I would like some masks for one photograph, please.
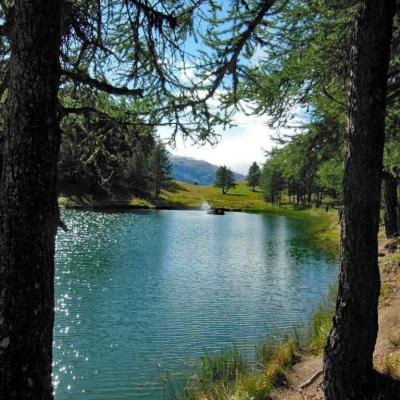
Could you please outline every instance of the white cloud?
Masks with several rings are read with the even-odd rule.
[[[232,121],[235,126],[225,130],[221,127],[216,127],[215,132],[221,138],[216,145],[212,145],[206,144],[201,146],[194,144],[189,140],[183,141],[182,137],[177,137],[175,147],[168,149],[174,154],[204,160],[216,165],[227,165],[233,170],[240,173],[247,174],[250,164],[255,161],[260,164],[265,163],[265,155],[266,151],[271,150],[274,145],[273,137],[277,135],[277,130],[268,127],[269,117],[267,116],[248,115],[245,113],[250,111],[250,104],[242,103],[243,111],[238,111],[234,116]],[[160,128],[158,131],[161,137],[168,137],[170,132],[168,128]],[[215,98],[209,100],[212,106],[217,107],[219,102]],[[284,132],[280,131],[280,133],[290,134],[293,130],[285,128]]]
[[[172,153],[183,156],[204,160],[217,165],[227,165],[237,172],[246,173],[250,164],[254,161],[261,163],[265,161],[265,151],[271,149],[273,145],[271,138],[272,130],[268,128],[267,124],[268,118],[259,116],[247,116],[241,112],[235,115],[234,121],[235,127],[224,130],[220,127],[216,128],[216,132],[221,138],[217,144],[213,146],[208,144],[202,146],[196,145],[192,142],[188,140],[184,142],[182,138],[178,137],[176,143],[176,147],[170,149]],[[165,137],[168,136],[168,131],[164,130],[160,134]]]

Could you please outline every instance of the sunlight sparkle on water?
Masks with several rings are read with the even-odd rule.
[[[129,400],[158,400],[161,396],[161,375],[166,372],[190,374],[197,360],[205,353],[212,353],[233,344],[252,353],[255,342],[271,334],[280,335],[304,322],[336,276],[336,261],[314,248],[306,233],[304,221],[287,219],[283,217],[236,213],[229,213],[222,217],[194,211],[177,211],[114,213],[64,210],[62,217],[70,231],[58,233],[56,248],[55,311],[53,381],[57,400]]]

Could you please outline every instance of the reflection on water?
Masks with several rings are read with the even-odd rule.
[[[63,219],[69,227],[69,232],[60,232],[57,238],[56,265],[56,313],[53,376],[57,400],[72,399],[106,400],[131,399],[155,400],[161,397],[161,376],[164,371],[183,371],[204,353],[216,351],[231,344],[250,349],[255,342],[271,334],[280,334],[306,321],[336,275],[335,261],[313,247],[305,232],[305,221],[275,216],[229,213],[222,217],[195,211],[159,211],[127,213],[104,213],[68,210],[63,212]]]

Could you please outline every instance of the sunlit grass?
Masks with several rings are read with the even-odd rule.
[[[245,182],[241,182],[237,184],[236,188],[232,189],[226,194],[222,194],[221,190],[211,185],[204,186],[178,182],[176,188],[170,191],[163,191],[160,200],[165,202],[194,208],[199,207],[206,201],[211,205],[232,209],[241,209],[246,210],[250,209],[257,210],[264,210],[269,207],[264,201],[262,192],[258,189],[254,192],[249,188]]]
[[[210,383],[221,382],[227,385],[232,382],[241,374],[245,373],[248,367],[245,359],[236,347],[230,347],[216,355],[206,355],[201,358],[201,381]]]
[[[398,266],[400,266],[400,254],[394,254],[393,256],[393,260],[395,261]]]
[[[309,332],[306,348],[309,351],[316,354],[322,354],[325,346],[326,340],[332,326],[332,320],[334,313],[337,294],[337,285],[332,285],[327,296],[324,297],[315,311],[312,319],[310,323]]]
[[[269,339],[257,345],[256,350],[257,364],[251,368],[244,356],[234,347],[228,348],[213,356],[209,355],[202,357],[198,375],[194,376],[188,381],[186,386],[176,398],[184,398],[190,400],[242,400],[246,399],[261,400],[266,399],[274,387],[284,384],[288,373],[295,360],[299,347],[298,336],[294,335],[281,340]]]
[[[391,293],[391,288],[389,283],[387,282],[383,282],[381,285],[380,289],[379,306],[382,306],[384,302],[388,299]]]
[[[267,353],[269,353],[268,359],[261,370],[245,375],[239,377],[234,388],[233,399],[249,399],[260,400],[267,399],[271,391],[274,387],[281,386],[286,383],[288,373],[295,360],[299,344],[297,338],[288,338],[277,345],[273,345]],[[267,347],[271,346],[271,342],[267,342]]]

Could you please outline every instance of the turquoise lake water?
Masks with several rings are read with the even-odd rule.
[[[57,400],[71,399],[100,400],[154,400],[163,398],[161,377],[166,373],[190,371],[195,362],[205,353],[212,354],[232,344],[250,353],[256,342],[273,334],[278,336],[306,322],[337,275],[336,261],[315,247],[306,232],[308,221],[260,214],[228,213],[224,216],[209,215],[201,211],[148,211],[116,213],[64,210],[62,217],[70,232],[60,232],[57,237],[56,260],[56,310],[53,377]]]

